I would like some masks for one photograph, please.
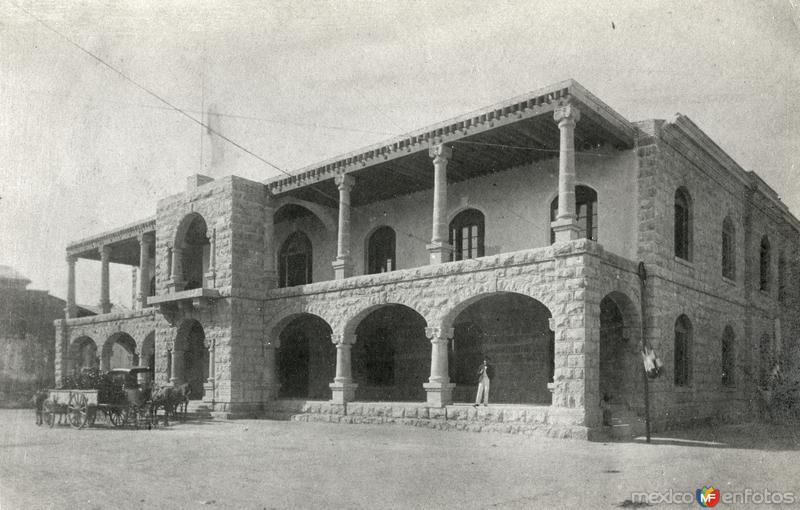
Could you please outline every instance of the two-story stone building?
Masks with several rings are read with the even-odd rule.
[[[160,384],[190,382],[194,396],[215,412],[233,416],[296,414],[302,419],[353,422],[395,422],[467,429],[486,428],[582,437],[604,429],[602,406],[618,420],[637,422],[643,411],[642,344],[651,345],[664,363],[663,375],[649,384],[654,425],[661,428],[716,416],[743,418],[758,412],[758,388],[780,358],[789,369],[798,329],[798,221],[762,179],[740,167],[687,117],[631,123],[574,81],[566,81],[265,182],[230,176],[214,180],[198,175],[189,179],[187,190],[158,202],[155,217],[72,244],[66,249],[70,278],[67,314],[57,329],[57,380],[80,367],[82,349],[96,349],[108,369],[114,344],[129,350],[137,362],[153,366]],[[137,267],[138,308],[131,313],[74,319],[75,261],[81,258],[102,260],[101,306],[108,312],[108,263]],[[460,405],[474,398],[476,368],[487,355],[496,369],[489,409]]]

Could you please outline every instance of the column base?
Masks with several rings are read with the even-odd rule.
[[[267,290],[270,290],[278,287],[278,274],[274,271],[265,271],[263,274],[264,281],[264,285]]]
[[[78,312],[78,308],[75,304],[71,306],[64,307],[64,311],[66,318],[77,318]]]
[[[98,304],[102,314],[107,314],[111,312],[111,303],[102,301]]]
[[[439,242],[433,242],[425,246],[430,253],[430,264],[438,264],[448,262],[450,261],[453,249],[449,243]]]
[[[180,291],[184,290],[185,285],[185,281],[181,278],[172,277],[167,286],[170,293],[180,292]]]
[[[280,383],[263,383],[261,389],[262,387],[262,401],[272,401],[277,400],[279,393]]]
[[[580,228],[574,218],[569,218],[565,219],[558,219],[555,221],[551,222],[551,227],[555,234],[555,243],[564,242],[578,239],[580,234]]]
[[[206,381],[203,385],[204,392],[203,396],[202,401],[206,403],[213,403],[214,401],[215,386],[213,382]]]
[[[427,395],[427,404],[431,407],[445,407],[446,405],[453,404],[452,395],[455,384],[451,383],[433,382],[423,383],[423,386]]]
[[[331,402],[334,404],[344,404],[353,401],[355,398],[355,392],[358,386],[357,384],[344,382],[335,382],[328,384],[332,391],[332,397]]]
[[[353,276],[353,266],[349,259],[341,259],[337,258],[332,264],[334,271],[334,278],[337,280],[348,278]]]

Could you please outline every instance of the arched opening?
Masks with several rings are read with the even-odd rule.
[[[770,243],[768,238],[765,234],[761,239],[760,248],[760,265],[759,263],[760,272],[759,287],[761,291],[767,292],[770,290],[771,270],[771,252]]]
[[[97,346],[94,340],[87,336],[83,336],[74,340],[71,345],[70,350],[71,370],[67,371],[75,375],[79,374],[82,369],[87,368],[99,368],[100,361],[97,352]]]
[[[731,326],[726,326],[723,333],[721,347],[721,382],[723,386],[730,387],[735,385],[735,335]]]
[[[174,344],[172,368],[173,378],[176,384],[188,383],[190,387],[190,400],[201,400],[204,395],[204,384],[207,380],[209,375],[209,352],[205,342],[205,335],[203,327],[197,320],[187,319],[179,327]]]
[[[282,246],[279,253],[279,287],[288,287],[312,283],[312,271],[313,255],[311,242],[307,236],[301,231],[296,231],[289,236]]]
[[[176,238],[176,246],[180,250],[180,256],[182,275],[185,290],[200,288],[204,286],[204,275],[209,271],[210,251],[210,243],[207,233],[207,226],[203,217],[195,212],[183,219]]]
[[[395,231],[391,228],[387,226],[382,226],[375,230],[369,237],[367,248],[367,274],[374,274],[388,272],[395,270],[397,266],[395,255],[396,249],[396,238]]]
[[[280,383],[279,398],[327,399],[331,396],[329,386],[335,375],[336,355],[334,346],[331,341],[331,327],[322,319],[312,314],[302,314],[295,317],[284,327],[279,335],[280,347],[278,351],[277,362],[278,377]]]
[[[582,185],[577,185],[575,189],[576,220],[579,227],[579,237],[598,241],[598,217],[597,192],[590,187]],[[559,202],[557,195],[552,201],[550,207],[550,215],[551,223],[557,219]],[[555,241],[555,231],[551,229],[550,236],[550,241],[552,245]]]
[[[623,294],[615,292],[604,297],[600,303],[599,371],[600,375],[599,386],[601,400],[608,405],[619,405],[628,410],[637,407],[639,402],[641,375],[641,363],[639,353],[639,319],[632,302]]]
[[[484,256],[485,222],[484,216],[481,211],[474,209],[466,209],[455,216],[450,224],[450,230],[449,242],[453,248],[452,259],[456,261],[470,259]]]
[[[722,231],[722,275],[731,280],[735,280],[736,275],[735,254],[735,227],[730,217],[726,217],[723,222]]]
[[[129,368],[138,365],[139,360],[136,350],[136,342],[131,336],[123,332],[119,332],[108,338],[103,346],[101,362],[101,368],[106,371],[116,368]]]
[[[674,382],[675,386],[686,386],[690,385],[692,377],[691,376],[692,364],[691,360],[692,346],[692,326],[690,321],[687,316],[681,315],[676,321],[674,331]]]
[[[371,312],[361,320],[355,330],[356,340],[352,348],[352,369],[354,381],[359,385],[357,391],[358,399],[364,401],[422,401],[426,399],[423,383],[427,381],[430,371],[431,344],[425,334],[426,321],[419,313],[403,305],[393,304],[383,306]]]
[[[273,216],[274,226],[274,238],[276,243],[275,266],[278,273],[278,286],[285,287],[307,284],[316,281],[323,281],[333,277],[333,269],[330,263],[336,256],[336,222],[329,216],[326,208],[313,204],[302,205],[295,203],[288,203],[278,208]]]
[[[688,192],[689,191],[682,187],[676,190],[674,198],[674,255],[679,258],[690,261],[692,254],[692,205],[691,198]]]
[[[454,337],[451,346],[450,380],[455,383],[454,401],[469,402],[474,401],[479,365],[486,356],[494,369],[494,378],[491,382],[490,402],[505,403],[548,404],[552,401],[547,385],[551,378],[553,362],[552,333],[549,327],[550,312],[546,306],[534,299],[520,294],[508,293],[498,293],[480,297],[458,313],[454,320]]]

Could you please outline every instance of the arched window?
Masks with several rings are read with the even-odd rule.
[[[367,273],[372,274],[388,272],[396,269],[396,261],[395,257],[396,245],[396,236],[394,230],[387,226],[383,226],[374,231],[368,240],[367,259]]]
[[[681,315],[677,320],[675,324],[674,341],[674,384],[677,386],[687,386],[690,382],[691,365],[690,361],[691,351],[691,337],[692,329],[690,321],[685,315]]]
[[[691,203],[691,199],[686,188],[678,188],[675,193],[674,202],[674,255],[687,261],[691,260],[691,241],[692,231],[691,224],[692,218]]]
[[[733,222],[730,217],[726,217],[723,222],[722,231],[722,276],[731,280],[735,280],[735,275],[736,271],[735,266],[735,228]]]
[[[778,265],[778,298],[782,303],[786,298],[786,284],[785,280],[786,274],[786,263],[783,251],[779,254]]]
[[[180,250],[180,261],[184,283],[184,291],[204,287],[205,274],[209,271],[210,255],[210,244],[206,222],[202,216],[195,212],[185,217],[178,229],[178,233],[176,237],[176,249]]]
[[[279,255],[279,283],[280,287],[287,287],[312,283],[312,246],[310,241],[306,235],[302,232],[296,231],[284,242]]]
[[[467,209],[456,216],[450,224],[450,236],[449,241],[453,248],[452,260],[462,260],[480,257],[484,255],[485,222],[483,213],[475,209]]]
[[[770,245],[768,237],[764,235],[761,240],[760,247],[760,274],[759,287],[761,291],[769,292],[770,288],[770,274],[771,254]]]
[[[721,381],[723,386],[733,386],[735,383],[735,353],[734,346],[735,336],[731,326],[726,326],[723,333],[721,349]]]
[[[587,186],[580,185],[575,187],[576,213],[576,220],[580,229],[579,237],[598,241],[598,225],[597,194],[595,190]],[[557,195],[551,203],[550,212],[551,222],[557,220],[559,202]],[[551,244],[555,242],[555,233],[551,228]]]

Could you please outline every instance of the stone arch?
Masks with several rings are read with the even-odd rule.
[[[105,371],[115,368],[128,368],[138,365],[138,360],[137,345],[132,336],[125,332],[120,331],[111,335],[103,344],[101,358],[101,369]]]
[[[173,385],[188,383],[190,388],[190,400],[202,399],[205,390],[204,386],[209,376],[210,370],[210,358],[205,331],[201,323],[195,319],[184,319],[178,326],[176,335],[173,342],[172,359],[171,367]]]
[[[276,373],[280,386],[278,392],[279,398],[299,398],[324,399],[330,396],[329,383],[334,379],[336,359],[335,348],[331,340],[332,331],[329,323],[319,316],[314,314],[302,312],[288,315],[276,322],[273,328],[274,334],[273,347],[277,348]]]
[[[315,215],[320,222],[324,225],[326,232],[336,233],[338,230],[338,219],[331,210],[321,205],[311,202],[290,197],[283,197],[274,201],[275,212],[273,216],[273,220],[284,207],[293,205],[306,209]]]
[[[183,282],[183,289],[191,289],[203,287],[205,275],[209,269],[211,250],[208,225],[204,217],[196,212],[192,212],[183,217],[176,230],[173,249],[178,252],[176,257],[179,267],[173,269],[173,273],[179,275]]]
[[[552,396],[548,386],[554,373],[555,347],[555,335],[551,328],[552,313],[549,307],[540,300],[523,293],[503,291],[494,291],[472,295],[460,302],[444,315],[443,327],[453,328],[453,339],[449,350],[450,360],[449,365],[451,377],[456,386],[453,395],[454,401],[471,401],[474,396],[475,383],[474,376],[482,360],[487,357],[494,368],[490,401],[506,403],[550,404]]]
[[[432,313],[434,320],[429,320],[430,325],[437,325],[444,328],[452,328],[454,319],[465,309],[474,303],[488,296],[495,294],[518,294],[532,299],[540,303],[550,311],[554,309],[553,296],[541,291],[536,285],[530,285],[523,281],[517,280],[509,280],[507,281],[497,281],[495,287],[489,289],[478,286],[471,286],[465,289],[466,293],[455,297],[453,302],[444,307],[440,311]]]
[[[412,307],[395,303],[386,303],[367,307],[347,322],[345,337],[354,340],[351,353],[353,379],[358,385],[358,400],[377,401],[425,401],[423,385],[430,374],[431,344],[426,334],[427,319]]]
[[[96,343],[90,336],[82,335],[73,340],[70,345],[69,352],[69,362],[71,366],[68,368],[67,372],[73,374],[78,374],[82,368],[98,368],[100,361],[97,353],[98,349]]]
[[[422,317],[425,322],[426,327],[430,325],[428,318],[427,309],[421,309],[418,303],[413,303],[409,301],[398,299],[394,295],[390,301],[385,293],[366,300],[366,304],[354,314],[339,321],[336,321],[334,331],[340,332],[347,338],[354,338],[356,329],[363,319],[375,311],[383,307],[390,306],[400,306],[409,309]]]
[[[266,335],[265,341],[268,343],[276,343],[276,347],[279,347],[279,337],[280,333],[286,326],[290,322],[299,315],[311,315],[319,318],[331,327],[333,331],[339,332],[342,331],[334,326],[340,322],[337,318],[336,314],[337,310],[328,302],[309,303],[298,300],[291,300],[289,305],[276,311],[271,319],[264,328]]]

